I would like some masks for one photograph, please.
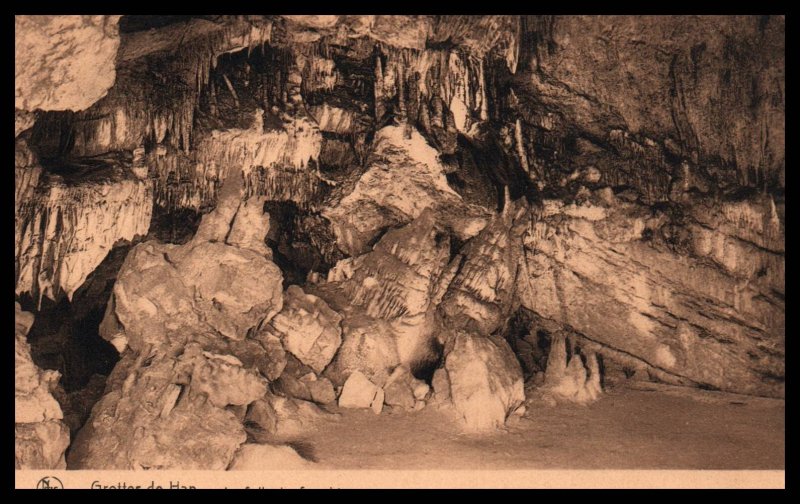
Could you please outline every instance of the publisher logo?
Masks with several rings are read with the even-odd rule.
[[[38,489],[63,489],[63,483],[57,477],[53,476],[47,476],[39,480],[36,487]]]

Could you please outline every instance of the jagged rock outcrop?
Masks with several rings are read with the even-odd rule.
[[[505,418],[525,401],[522,372],[519,363],[505,340],[494,336],[486,336],[460,331],[452,336],[445,351],[444,369],[446,373],[452,403],[466,431],[483,431],[501,427],[505,424]]]
[[[119,15],[106,16],[70,15],[16,15],[15,20],[15,107],[26,111],[43,110],[84,110],[100,99],[104,97],[115,81],[116,71],[115,63],[120,42],[118,26]]]
[[[322,210],[322,215],[331,221],[340,249],[350,255],[357,255],[366,251],[369,243],[385,229],[407,223],[417,217],[427,208],[431,208],[439,219],[461,239],[467,239],[475,235],[484,227],[489,213],[479,207],[465,204],[459,195],[448,186],[444,170],[437,153],[413,127],[401,124],[384,127],[375,134],[374,149],[369,159],[367,170],[355,184],[351,191],[342,195],[341,200]]]
[[[227,468],[240,444],[244,443],[247,437],[241,422],[226,406],[245,406],[266,393],[265,380],[251,369],[243,368],[238,360],[230,356],[205,353],[198,343],[190,343],[177,355],[159,358],[144,352],[135,357],[131,353],[113,372],[119,376],[117,384],[95,405],[91,417],[72,445],[69,462],[71,467],[129,470],[150,469],[198,469],[221,470]]]
[[[17,295],[28,293],[38,300],[45,296],[55,300],[64,295],[71,299],[72,295],[119,241],[129,241],[147,234],[152,212],[152,188],[149,183],[138,180],[129,170],[117,165],[96,168],[91,166],[62,177],[51,173],[39,178],[38,186],[28,200],[20,199],[15,221],[15,274]]]
[[[251,331],[272,318],[282,307],[282,273],[264,254],[224,243],[236,221],[236,210],[251,216],[252,210],[241,200],[242,179],[236,170],[221,192],[220,208],[206,216],[195,239],[182,246],[147,241],[133,248],[127,257],[114,287],[113,304],[109,304],[103,335],[126,353],[112,374],[109,390],[93,409],[91,418],[80,432],[71,453],[71,466],[86,468],[140,469],[145,468],[181,468],[226,469],[240,444],[247,439],[242,422],[248,405],[266,394],[268,380],[279,377],[285,365],[285,354],[278,339]],[[227,227],[220,225],[222,215],[229,215]]]
[[[270,325],[283,341],[283,346],[303,363],[309,366],[317,374],[321,373],[330,362],[341,344],[341,329],[340,324],[342,317],[328,306],[323,300],[311,294],[305,294],[300,287],[292,285],[285,291],[283,309],[270,321]]]
[[[643,361],[666,379],[741,393],[775,396],[784,395],[785,332],[783,226],[770,201],[718,203],[708,207],[699,202],[676,217],[618,200],[608,191],[599,191],[593,201],[568,205],[555,201],[545,202],[543,215],[525,238],[527,273],[519,288],[523,305],[542,316],[568,326],[588,340]]]
[[[15,469],[66,469],[64,454],[70,442],[69,430],[63,421],[62,409],[52,394],[60,377],[58,371],[42,370],[33,362],[29,344],[25,338],[33,323],[33,314],[21,310],[20,304],[15,303],[15,463]]]
[[[449,328],[471,330],[481,334],[491,334],[503,325],[514,309],[516,282],[522,251],[522,236],[528,229],[531,217],[529,207],[523,202],[517,205],[510,201],[507,194],[506,207],[503,212],[494,216],[492,221],[450,262],[455,274],[444,295],[439,310],[444,314]]]
[[[449,257],[449,236],[438,226],[433,210],[427,209],[411,223],[404,227],[387,232],[368,254],[343,261],[329,272],[329,283],[313,287],[315,292],[343,315],[343,343],[325,374],[337,385],[341,385],[351,372],[358,370],[379,385],[383,384],[396,365],[403,364],[414,370],[438,359],[434,314],[434,300],[439,281]]]

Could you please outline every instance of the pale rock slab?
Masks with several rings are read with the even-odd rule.
[[[457,413],[461,420],[466,431],[485,431],[502,427],[507,416],[525,401],[522,372],[519,364],[511,349],[503,339],[496,337],[488,337],[462,332],[458,332],[451,341],[452,348],[446,353],[445,366],[450,383],[451,399]]]
[[[263,444],[248,443],[241,446],[236,453],[233,460],[227,470],[244,470],[253,471],[276,470],[301,470],[313,468],[314,464],[301,457],[291,446],[278,446]]]
[[[344,384],[338,403],[341,408],[370,408],[379,392],[380,388],[373,383],[361,372],[355,371],[350,376]]]
[[[588,201],[578,206],[546,201],[542,216],[525,236],[525,274],[518,277],[521,303],[544,318],[569,327],[599,347],[592,350],[632,357],[665,382],[702,385],[732,392],[782,397],[785,392],[785,302],[783,298],[783,275],[785,260],[782,225],[769,201],[750,201],[684,208],[684,223],[676,223],[642,205],[617,201],[609,208]]]

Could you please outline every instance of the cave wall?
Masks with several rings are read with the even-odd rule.
[[[335,321],[339,353],[326,348],[330,372],[283,360],[266,370],[288,369],[277,388],[300,390],[309,372],[325,386],[344,386],[355,371],[388,387],[398,365],[427,380],[435,367],[468,425],[496,425],[498,418],[481,416],[470,401],[462,367],[478,356],[505,368],[488,382],[507,391],[492,407],[501,419],[519,406],[519,370],[505,341],[511,318],[523,308],[557,335],[552,341],[579,341],[596,367],[595,353],[642,367],[659,381],[781,398],[785,393],[785,19],[780,16],[213,16],[187,17],[17,16],[15,128],[15,294],[32,312],[94,289],[87,282],[108,257],[142,240],[151,248],[191,247],[215,225],[228,247],[242,246],[225,235],[234,215],[248,215],[265,237],[243,234],[272,267],[280,289],[303,286],[287,297]],[[275,329],[260,327],[258,344],[269,353],[312,322],[289,307]],[[116,304],[107,304],[112,286],[105,283],[84,313],[103,311],[112,341],[122,342]],[[224,309],[208,331],[229,334]],[[247,365],[252,334],[233,352]],[[139,358],[128,353],[114,373],[124,375]],[[75,323],[53,330],[68,340]],[[159,266],[176,275],[167,254]],[[223,459],[239,443],[226,439]],[[175,383],[165,388],[174,406]]]

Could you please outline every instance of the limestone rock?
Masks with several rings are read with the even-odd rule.
[[[227,470],[247,470],[254,471],[277,470],[300,470],[313,468],[313,463],[308,461],[302,457],[290,446],[278,446],[263,444],[248,443],[241,446],[236,453],[233,460]]]
[[[511,349],[503,339],[496,337],[486,337],[459,331],[452,340],[452,347],[446,355],[445,366],[450,384],[452,402],[459,416],[464,421],[464,428],[469,431],[482,431],[502,427],[507,416],[525,401],[522,372],[519,364]]]
[[[332,363],[325,371],[325,375],[336,385],[343,385],[350,375],[355,372],[365,375],[375,383],[384,383],[392,369],[400,363],[395,340],[392,336],[392,328],[391,324],[381,319],[376,319],[363,315],[354,314],[347,317],[343,322],[343,342]]]
[[[63,422],[50,420],[44,422],[15,424],[15,470],[67,469],[64,455],[66,450],[70,443],[69,429]]]
[[[637,204],[620,202],[609,208],[587,202],[581,205],[546,204],[543,216],[525,239],[527,273],[520,278],[521,303],[544,318],[568,325],[602,347],[593,351],[609,351],[631,356],[665,381],[687,385],[700,384],[732,392],[778,396],[784,395],[785,312],[783,288],[784,255],[780,221],[768,204],[740,203],[684,210],[705,224],[698,226],[693,219],[681,224]],[[680,229],[686,231],[681,241],[674,238]]]
[[[254,370],[241,367],[235,358],[211,354],[203,351],[199,344],[191,342],[177,358],[130,354],[120,362],[114,372],[120,378],[108,380],[112,389],[94,406],[91,418],[79,433],[70,452],[70,465],[79,469],[200,469],[221,470],[227,468],[240,444],[246,440],[244,428],[233,412],[224,407],[230,405],[246,405],[263,396],[266,390],[264,380]]]
[[[257,400],[250,405],[246,414],[247,428],[249,433],[260,442],[275,442],[288,441],[302,437],[305,433],[314,428],[319,422],[336,418],[334,415],[325,412],[311,402],[294,398],[281,397],[273,394],[267,394],[261,399]]]
[[[248,331],[266,318],[270,319],[281,308],[281,273],[277,266],[262,255],[255,252],[218,243],[194,243],[179,260],[176,269],[183,282],[193,288],[195,304],[202,312],[206,323],[222,334],[232,339],[244,339]]]
[[[469,242],[462,251],[463,257],[456,257],[453,262],[460,262],[460,266],[442,300],[440,310],[446,317],[446,323],[449,327],[476,331],[482,334],[490,334],[497,330],[511,314],[516,286],[517,270],[522,254],[522,233],[527,230],[530,214],[525,204],[515,206],[508,200],[507,207],[502,214],[498,214],[477,237]]]
[[[65,294],[70,300],[72,295],[86,280],[88,276],[104,259],[117,242],[146,235],[150,224],[152,209],[152,196],[150,183],[137,180],[130,172],[120,168],[108,167],[104,174],[91,176],[74,181],[51,175],[40,177],[38,188],[25,205],[18,208],[15,220],[15,274],[17,294],[29,293],[36,299],[46,296],[55,301]]]
[[[329,272],[330,282],[315,288],[315,292],[343,314],[343,343],[326,374],[337,384],[341,384],[353,369],[361,371],[377,384],[383,384],[393,369],[400,363],[411,369],[425,366],[441,357],[437,348],[434,309],[435,292],[440,288],[439,282],[449,257],[449,238],[438,227],[433,211],[427,209],[411,223],[401,228],[387,232],[368,254],[344,262]]]
[[[370,407],[375,414],[380,414],[383,408],[385,396],[383,389],[379,388],[377,392],[370,405]]]
[[[365,252],[369,243],[381,230],[408,223],[418,216],[427,208],[431,208],[440,221],[463,240],[473,236],[484,226],[488,215],[484,210],[464,203],[460,196],[449,187],[437,151],[429,145],[417,131],[410,127],[411,138],[407,139],[404,133],[406,125],[384,127],[376,135],[368,169],[360,178],[350,193],[342,196],[338,203],[323,210],[323,216],[330,220],[337,238],[337,242],[342,251],[350,255],[355,255]]]
[[[407,367],[401,365],[394,370],[383,387],[385,394],[385,402],[387,405],[401,407],[405,409],[412,409],[415,403],[414,386],[415,379],[411,374]]]
[[[451,397],[450,388],[450,384],[446,368],[438,368],[434,373],[432,380],[432,386],[434,393],[434,398],[436,402],[444,403],[449,402]]]
[[[104,96],[115,81],[116,74],[115,63],[119,45],[118,16],[40,15],[16,15],[15,20],[15,107],[24,110],[84,110]]]
[[[365,376],[361,372],[355,371],[350,376],[345,383],[341,392],[338,403],[340,407],[347,408],[370,408],[379,391],[379,387],[374,384]]]
[[[270,325],[281,338],[286,349],[302,362],[310,367],[317,373],[321,373],[330,362],[341,343],[341,329],[340,324],[342,317],[328,306],[323,300],[316,296],[304,293],[300,287],[292,285],[285,291],[283,309],[271,320]]]
[[[26,336],[34,320],[33,314],[22,311],[19,302],[15,305],[15,469],[66,469],[64,454],[70,440],[69,430],[62,420],[63,416],[61,407],[52,394],[60,377],[57,371],[39,369],[33,361]]]
[[[544,389],[555,397],[576,403],[585,404],[597,399],[602,391],[599,366],[596,354],[590,351],[585,354],[586,364],[579,353],[574,353],[568,361],[566,347],[566,337],[562,334],[556,334],[552,339],[545,375]]]
[[[265,245],[265,238],[269,230],[269,215],[263,211],[266,198],[262,196],[254,196],[240,204],[230,229],[226,242],[231,245],[266,255],[271,258],[271,250]]]

